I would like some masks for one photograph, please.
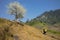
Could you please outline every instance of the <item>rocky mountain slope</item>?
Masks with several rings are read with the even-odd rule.
[[[42,14],[42,15],[37,17],[37,18],[46,23],[52,24],[59,23],[60,23],[60,9],[56,10],[52,11],[53,10],[45,12]]]
[[[60,9],[58,9],[56,10],[47,11],[42,14],[31,20],[26,22],[26,24],[28,24],[32,26],[36,26],[36,28],[38,28],[48,26],[50,30],[51,29],[59,31],[60,27]]]
[[[56,9],[58,10],[53,10],[44,12],[42,15],[38,16],[32,20],[34,20],[41,21],[45,23],[50,24],[60,23],[60,9]]]
[[[39,30],[33,27],[29,26],[25,24],[22,24],[18,22],[11,21],[4,19],[0,18],[0,40],[58,40],[56,39],[55,39],[47,35],[41,34],[43,33]]]

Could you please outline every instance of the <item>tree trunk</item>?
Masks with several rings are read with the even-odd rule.
[[[16,13],[15,20],[16,22],[18,18]]]

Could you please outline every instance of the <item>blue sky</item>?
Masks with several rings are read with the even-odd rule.
[[[60,9],[60,0],[16,0],[16,1],[20,2],[21,5],[24,6],[27,11],[24,18],[21,20],[25,22],[27,19],[31,19],[30,20],[40,15],[46,11],[53,10]],[[0,0],[0,17],[2,18],[6,18],[12,20],[14,19],[14,16],[11,16],[11,15],[7,13],[7,6],[10,2],[14,2],[15,0]]]

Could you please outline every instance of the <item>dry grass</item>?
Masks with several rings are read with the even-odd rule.
[[[24,24],[24,25],[23,27],[20,23],[8,21],[3,19],[0,20],[4,20],[2,21],[4,22],[0,23],[0,40],[15,40],[13,39],[21,40],[55,40],[57,39],[53,39],[53,38],[46,35],[43,35],[40,30],[36,29],[37,28],[31,27],[29,26]]]

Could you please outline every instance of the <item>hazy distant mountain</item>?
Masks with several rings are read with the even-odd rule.
[[[60,23],[60,9],[56,10],[52,11],[54,10],[44,12],[42,15],[38,16],[30,21],[31,22],[36,22],[34,21],[38,22],[37,21],[43,22],[49,24],[51,24]]]
[[[57,10],[44,12],[40,17],[39,15],[36,19],[42,20],[41,21],[46,23],[53,24],[60,22],[60,9]]]

